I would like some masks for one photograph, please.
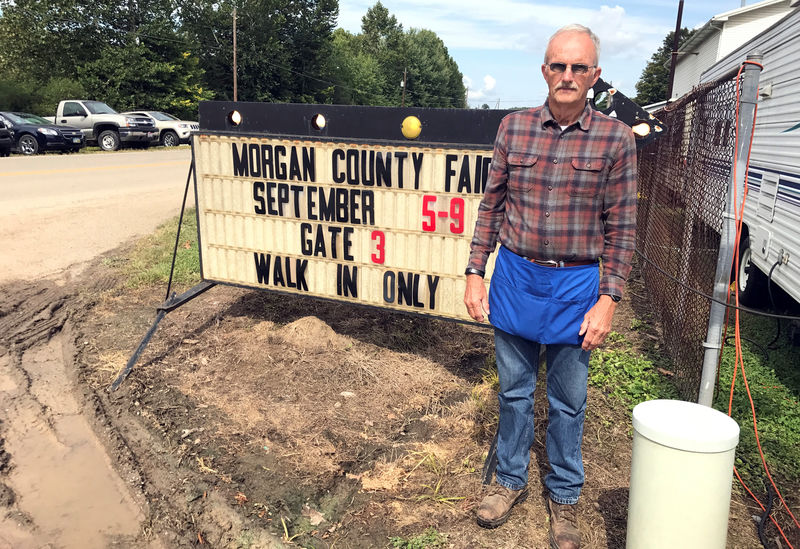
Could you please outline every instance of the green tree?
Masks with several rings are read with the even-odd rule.
[[[405,104],[426,107],[466,107],[466,93],[462,75],[441,39],[430,30],[414,29],[404,32],[401,23],[378,1],[363,15],[361,33],[356,36],[338,29],[334,34],[333,49],[330,65],[333,81],[337,84],[332,100],[338,103],[401,106],[403,89],[401,85],[405,74]]]
[[[405,56],[407,44],[402,25],[379,1],[368,10],[362,18],[362,31],[359,37],[362,52],[373,57],[377,61],[381,75],[381,95],[388,105],[397,106],[401,104],[402,89],[400,85],[405,67]]]
[[[430,30],[411,29],[406,35],[405,62],[408,72],[406,104],[424,107],[449,107],[466,108],[466,90],[463,84],[463,76],[440,38]]]
[[[202,71],[197,61],[186,53],[188,45],[185,38],[179,34],[171,0],[129,0],[120,4],[109,0],[98,0],[90,4],[73,0],[0,0],[0,71],[20,89],[29,90],[25,109],[44,114],[53,114],[57,100],[79,96],[106,101],[116,108],[123,109],[131,106],[167,109],[183,116],[196,116],[197,100],[211,98],[210,90],[203,88],[201,81]]]
[[[233,100],[233,9],[235,4],[237,15],[237,99],[245,101],[263,101],[324,102],[330,100],[332,93],[328,79],[328,59],[331,54],[332,33],[338,13],[338,0],[179,0],[178,11],[182,31],[193,45],[193,52],[199,59],[206,87],[215,90],[222,99]]]
[[[633,100],[640,105],[646,105],[668,99],[667,94],[669,82],[669,66],[674,38],[674,31],[670,31],[665,38],[661,46],[652,56],[636,85],[637,97]],[[679,38],[679,46],[692,36],[695,31],[682,27]]]
[[[12,111],[31,111],[31,98],[35,95],[36,86],[33,81],[9,75],[7,78],[0,79],[0,104],[5,109]],[[36,113],[43,113],[46,111],[38,111]]]
[[[364,51],[377,57],[383,55],[389,50],[396,49],[402,42],[403,27],[379,0],[375,5],[368,9],[362,19],[361,36]]]
[[[29,107],[25,110],[45,116],[55,116],[58,103],[65,98],[82,98],[87,97],[85,89],[78,80],[64,77],[55,77],[50,79],[42,86],[37,88],[35,92],[29,98]]]
[[[0,72],[5,76],[41,83],[52,77],[74,77],[76,68],[96,51],[97,47],[113,39],[114,29],[105,21],[100,18],[95,5],[88,6],[75,0],[54,0],[46,2],[39,0],[0,0]]]
[[[335,82],[332,100],[333,104],[358,105],[390,105],[387,99],[383,94],[383,75],[378,60],[373,56],[361,50],[361,38],[342,29],[337,29],[333,34],[331,55],[329,59],[329,70],[331,81]]]
[[[208,90],[203,89],[200,83],[196,60],[188,53],[178,54],[173,60],[165,61],[143,44],[122,47],[110,46],[103,48],[96,59],[83,65],[79,70],[80,81],[85,88],[87,96],[101,98],[119,111],[142,109],[164,110],[184,118],[196,118],[198,101],[211,99],[214,95]]]
[[[280,30],[285,22],[285,16],[280,7],[284,4],[279,0],[236,0],[237,16],[237,71],[238,99],[245,101],[268,101],[285,100],[287,95],[281,87],[292,78],[289,68],[288,56],[280,37]],[[192,51],[200,61],[200,66],[204,73],[204,86],[215,91],[220,99],[233,100],[233,1],[193,0],[179,0],[178,11],[182,31],[192,46]]]
[[[329,82],[328,61],[332,54],[332,35],[338,15],[338,0],[290,0],[287,19],[283,30],[284,42],[289,51],[289,60],[294,76],[289,91],[294,102],[315,102],[319,103],[330,102],[334,91]]]

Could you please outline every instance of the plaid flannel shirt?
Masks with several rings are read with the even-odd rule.
[[[510,114],[502,120],[498,130],[488,182],[479,210],[471,247],[469,267],[484,271],[489,254],[494,250],[498,239],[509,250],[521,256],[543,260],[583,261],[602,259],[602,271],[599,293],[622,296],[635,245],[636,203],[636,147],[631,129],[620,121],[593,110],[588,103],[578,121],[562,130],[551,114],[548,105]]]

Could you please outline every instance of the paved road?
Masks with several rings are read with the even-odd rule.
[[[0,159],[0,282],[18,279],[30,279],[56,273],[70,267],[80,272],[81,264],[133,237],[149,233],[163,221],[179,213],[184,188],[191,160],[191,150],[185,146],[177,150],[127,151],[108,153],[65,155],[50,154],[31,157],[14,156]],[[189,201],[193,204],[193,196],[190,191]]]

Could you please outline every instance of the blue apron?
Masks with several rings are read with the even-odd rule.
[[[583,266],[553,268],[535,264],[500,246],[491,280],[489,294],[490,321],[492,325],[508,333],[533,341],[545,344],[581,344],[584,337],[578,335],[586,312],[597,302],[599,289],[599,269],[597,263]]]

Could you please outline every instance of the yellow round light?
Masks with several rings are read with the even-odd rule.
[[[421,121],[417,117],[412,115],[405,118],[402,123],[401,128],[402,133],[406,138],[411,140],[416,138],[420,135],[422,127]]]

